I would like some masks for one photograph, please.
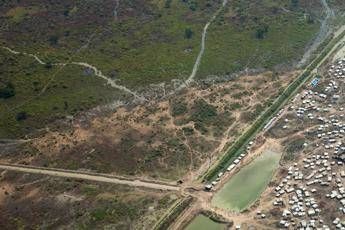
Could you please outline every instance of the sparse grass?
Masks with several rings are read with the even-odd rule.
[[[18,6],[20,7],[16,7],[9,9],[5,15],[5,16],[10,18],[10,21],[14,23],[20,23],[23,19],[24,21],[25,17],[29,16],[39,11],[39,8],[37,7],[22,7]]]
[[[186,103],[183,101],[173,101],[171,104],[171,113],[173,117],[174,115],[174,117],[186,114],[188,111],[187,103]]]
[[[6,194],[1,201],[2,219],[2,229],[9,229],[61,228],[76,229],[103,229],[109,227],[119,229],[128,229],[129,226],[134,229],[151,229],[155,223],[168,208],[178,199],[177,195],[170,193],[164,193],[131,188],[126,186],[87,182],[58,178],[46,178],[40,182],[43,177],[38,175],[24,175],[11,172],[8,172],[3,175],[0,185],[4,189],[12,186],[18,189],[10,190],[5,190]],[[86,187],[88,192],[84,193]],[[91,187],[92,192],[89,192]]]

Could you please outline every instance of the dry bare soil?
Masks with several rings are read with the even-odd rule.
[[[105,115],[89,112],[75,117],[68,121],[64,120],[56,123],[55,128],[43,130],[37,136],[33,136],[30,141],[24,144],[24,149],[8,151],[1,154],[1,160],[14,163],[20,163],[67,169],[86,169],[98,172],[140,176],[164,179],[176,180],[185,176],[187,172],[196,170],[208,159],[214,156],[230,141],[240,134],[247,125],[260,114],[263,110],[295,76],[298,72],[293,72],[281,75],[268,72],[257,76],[247,76],[236,78],[228,82],[218,83],[203,82],[181,93],[173,98],[134,107],[120,107],[115,111]]]

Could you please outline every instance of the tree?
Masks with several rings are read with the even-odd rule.
[[[50,36],[48,40],[50,44],[50,45],[54,46],[58,44],[58,36],[54,35],[52,36]]]
[[[268,27],[269,29],[268,25],[261,25],[257,28],[256,33],[256,38],[259,39],[264,39],[266,33],[268,33]]]
[[[313,24],[314,23],[314,19],[309,13],[307,16],[307,23],[309,24]]]
[[[165,3],[165,8],[170,8],[171,6],[171,4],[172,0],[166,0]]]
[[[193,35],[193,31],[189,28],[187,28],[186,30],[185,28],[185,33],[184,37],[187,39],[191,39]]]
[[[45,68],[50,69],[52,68],[52,64],[49,60],[48,62],[46,62],[45,66],[44,64]]]
[[[4,87],[0,87],[0,98],[6,99],[11,97],[15,96],[15,91],[14,87],[12,83],[7,83]]]
[[[194,1],[192,1],[189,3],[189,7],[191,9],[189,10],[196,11],[197,7],[198,4]]]
[[[299,0],[291,0],[291,8],[297,8],[299,5]]]
[[[28,116],[26,112],[24,111],[17,113],[16,116],[16,120],[19,121],[26,120]]]

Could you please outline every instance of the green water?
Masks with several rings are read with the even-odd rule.
[[[266,151],[248,165],[244,166],[241,170],[230,179],[219,192],[216,193],[212,200],[212,205],[217,207],[239,212],[243,210],[252,204],[261,194],[263,192],[270,181],[274,172],[278,165],[280,160],[281,154],[270,151]]]
[[[226,229],[226,225],[224,224],[217,223],[213,221],[209,218],[201,214],[200,214],[192,220],[192,222],[184,229],[187,230],[224,230]]]

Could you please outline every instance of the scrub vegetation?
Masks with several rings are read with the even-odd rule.
[[[0,208],[1,216],[0,225],[1,229],[32,229],[44,227],[46,228],[81,229],[151,229],[168,207],[174,203],[180,197],[173,193],[161,193],[130,188],[125,186],[86,182],[67,179],[44,177],[37,175],[26,175],[1,171],[0,188],[1,188],[0,201]]]
[[[198,169],[206,159],[217,156],[219,148],[223,148],[224,143],[233,141],[253,120],[253,116],[243,121],[242,117],[254,110],[269,96],[273,98],[279,94],[279,88],[287,85],[296,76],[294,72],[284,75],[276,76],[270,72],[261,75],[253,76],[240,77],[228,82],[211,83],[205,82],[199,86],[192,87],[173,98],[134,107],[121,107],[112,112],[105,114],[84,113],[76,116],[67,122],[63,119],[50,125],[51,130],[43,130],[35,135],[33,140],[11,151],[0,151],[0,158],[4,161],[15,163],[23,163],[56,168],[75,169],[88,169],[96,172],[113,173],[124,175],[147,176],[154,178],[174,180],[183,179],[186,173]],[[34,119],[28,112],[27,119],[15,122],[24,123]],[[256,92],[252,94],[239,94],[244,90]]]
[[[146,90],[150,85],[164,82],[170,84],[172,79],[185,79],[189,76],[200,48],[201,33],[205,24],[220,7],[222,2],[206,0],[190,1],[141,1],[137,0],[121,1],[117,7],[116,1],[105,0],[101,1],[58,1],[53,3],[45,0],[30,2],[4,2],[0,10],[0,14],[2,18],[0,43],[15,50],[38,55],[47,65],[39,65],[33,57],[12,54],[4,49],[0,49],[1,80],[0,85],[1,115],[0,128],[2,137],[17,137],[42,127],[54,120],[112,102],[116,98],[124,101],[128,101],[128,95],[105,85],[104,81],[96,77],[90,69],[67,65],[63,67],[52,65],[58,62],[80,61],[95,66],[107,76],[118,83],[134,90]],[[199,78],[228,75],[249,68],[271,68],[275,66],[286,66],[298,60],[318,31],[321,7],[317,0],[309,1],[300,0],[296,5],[287,0],[271,1],[255,0],[257,1],[241,0],[227,5],[211,25],[206,40],[206,48],[197,76]],[[27,113],[26,117],[17,121],[16,117],[18,113]]]
[[[260,68],[267,69],[271,69],[280,64],[280,68],[288,63],[291,66],[301,58],[306,49],[306,45],[310,43],[312,39],[318,31],[320,26],[316,12],[309,6],[318,7],[318,1],[297,1],[299,4],[293,4],[289,1],[282,1],[240,0],[230,4],[230,7],[226,8],[215,24],[210,28],[209,37],[207,41],[208,48],[205,52],[205,56],[202,62],[199,77],[218,75],[230,75],[235,72],[244,70],[245,68],[254,69]]]

